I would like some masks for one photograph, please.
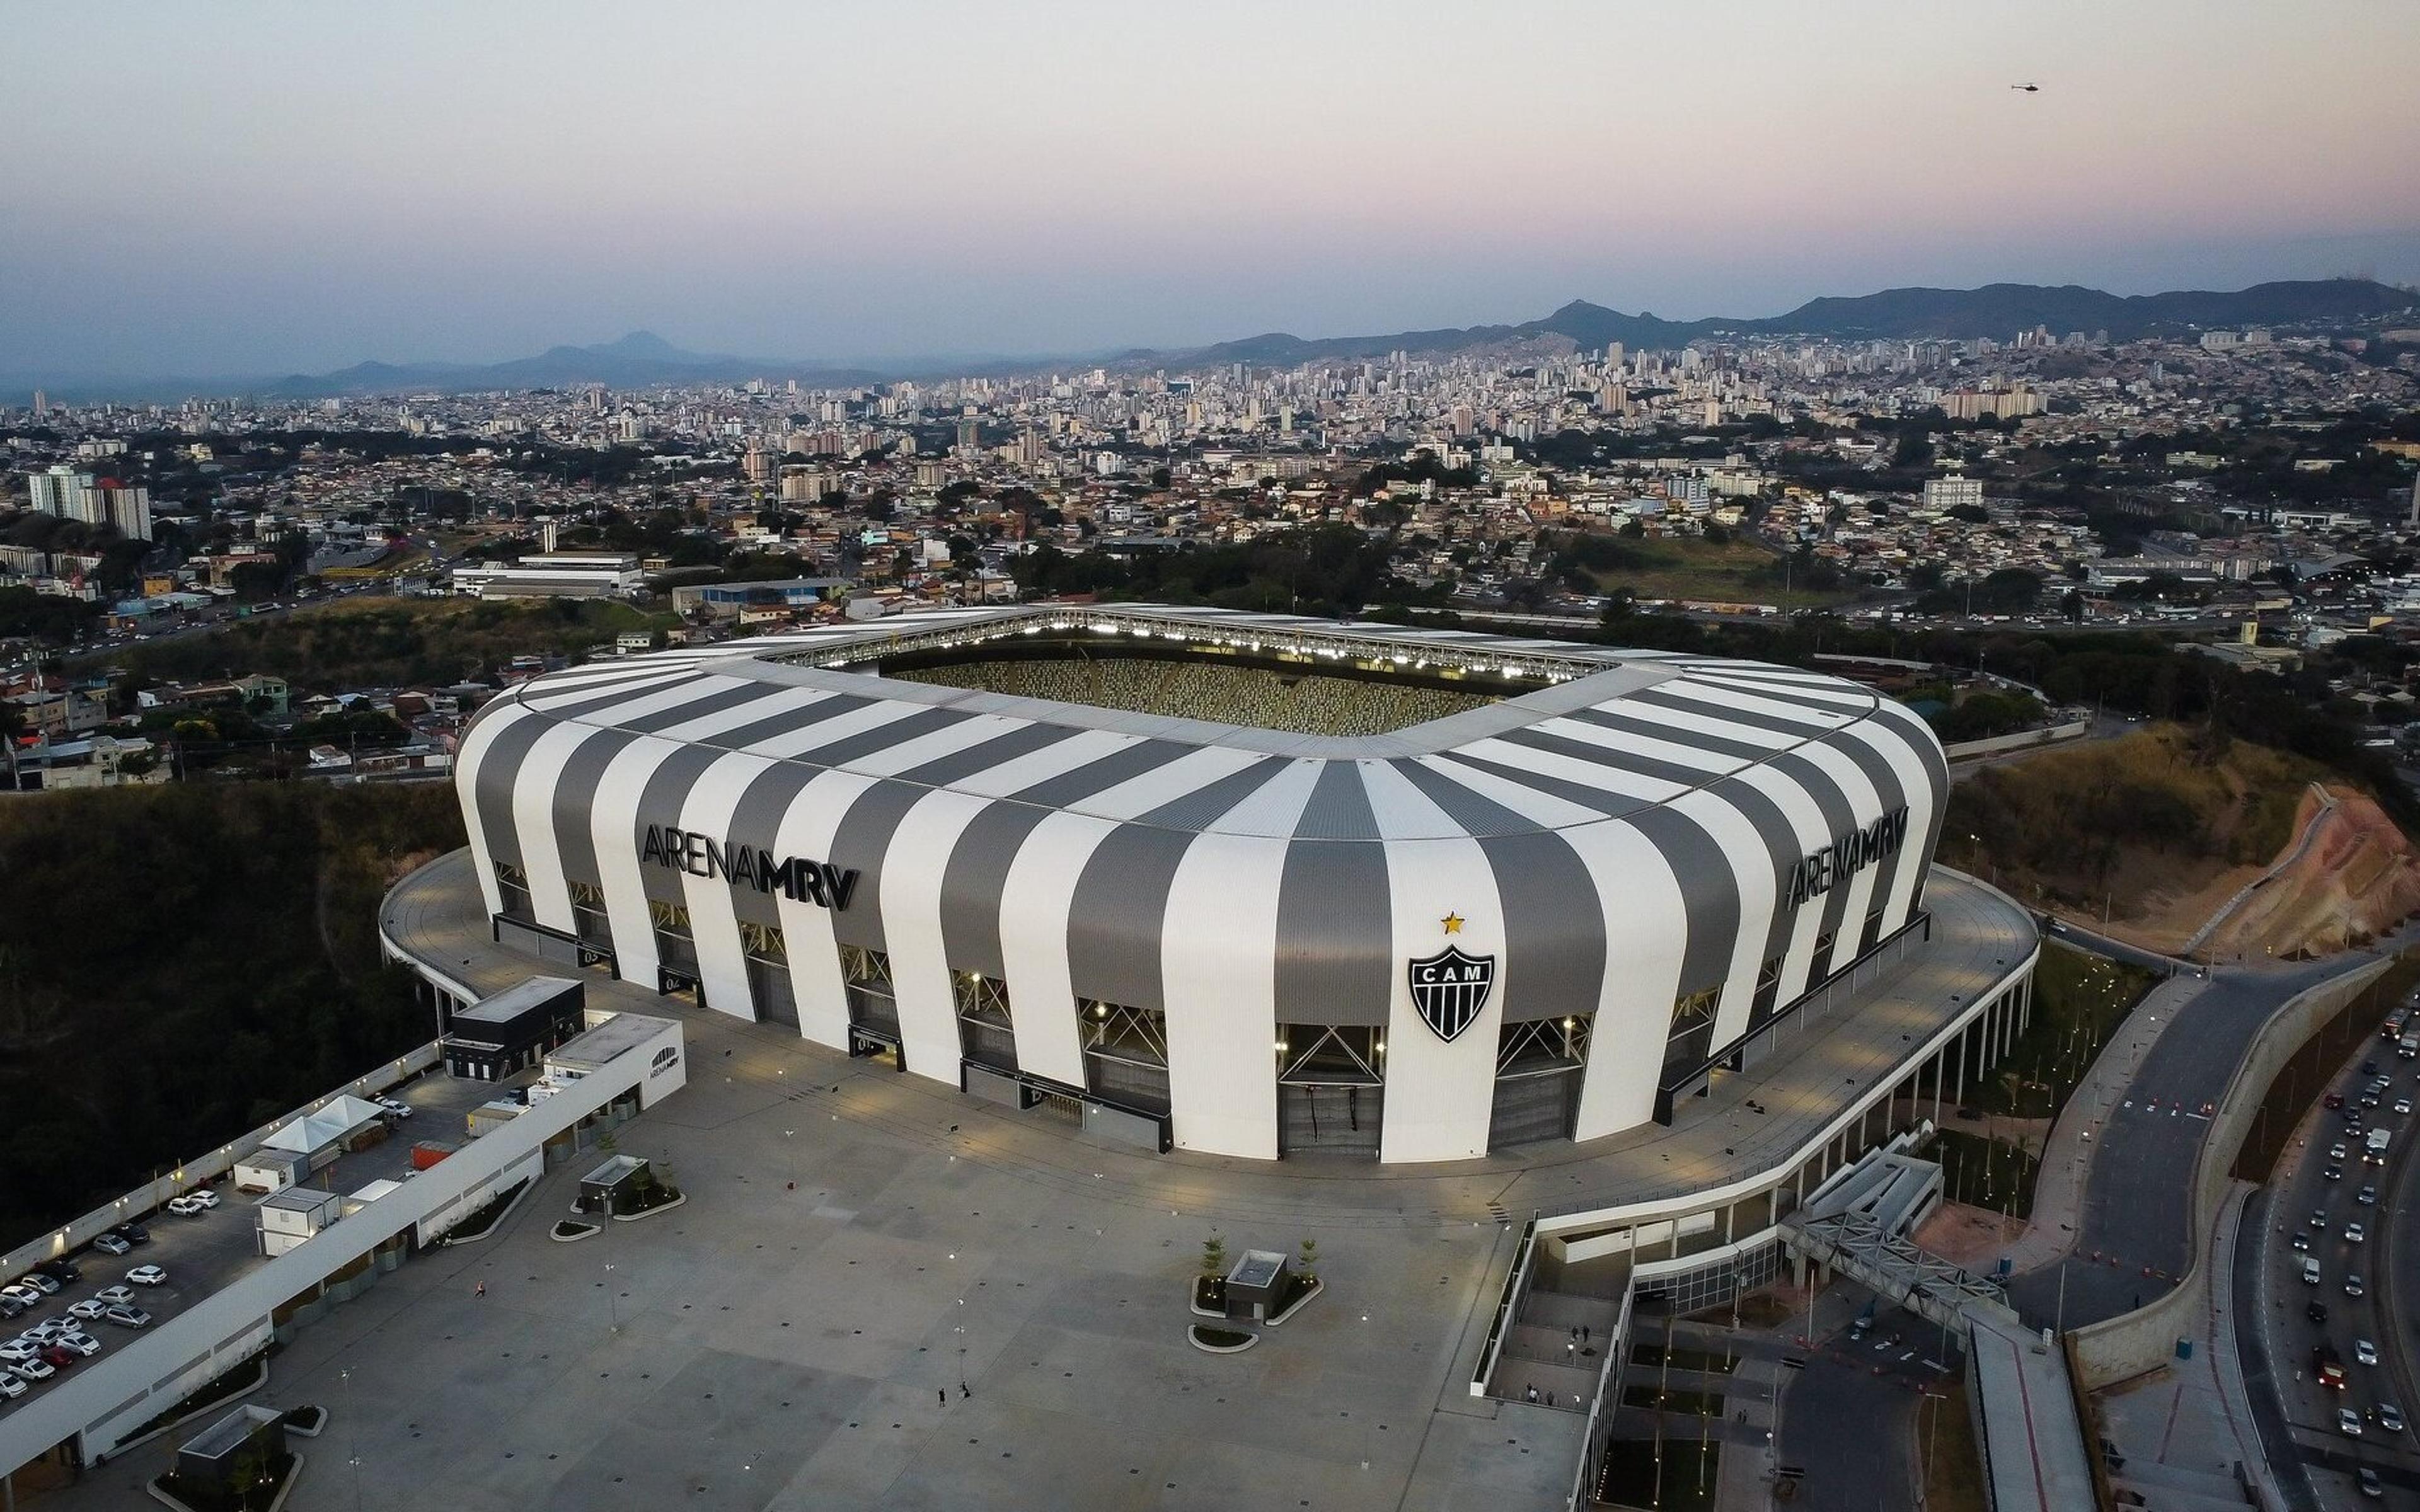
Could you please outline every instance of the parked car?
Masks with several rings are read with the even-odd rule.
[[[11,1399],[24,1396],[28,1389],[26,1382],[16,1376],[11,1370],[0,1369],[0,1398]]]
[[[30,1286],[44,1295],[54,1295],[61,1289],[62,1279],[38,1269],[22,1277],[19,1284]]]
[[[93,1249],[114,1257],[121,1257],[132,1252],[132,1244],[113,1231],[98,1235],[93,1242]]]
[[[116,1226],[111,1231],[133,1244],[140,1245],[150,1242],[149,1230],[138,1222],[129,1221]]]
[[[375,1099],[376,1104],[398,1119],[408,1119],[412,1117],[414,1111],[411,1105],[396,1098],[382,1096]]]
[[[175,1215],[184,1217],[198,1216],[208,1211],[205,1206],[188,1196],[179,1196],[169,1200],[166,1205],[166,1211]]]
[[[78,1356],[88,1357],[101,1351],[101,1345],[98,1338],[80,1330],[72,1330],[61,1335],[54,1347],[69,1350]]]
[[[58,1362],[54,1362],[43,1357],[43,1352],[38,1352],[35,1356],[11,1364],[12,1373],[30,1381],[47,1380],[55,1374]],[[45,1351],[53,1347],[45,1346]]]
[[[121,1304],[108,1307],[102,1316],[104,1320],[116,1325],[132,1329],[147,1327],[151,1320],[151,1315],[138,1307]]]
[[[113,1285],[96,1293],[96,1299],[107,1305],[130,1305],[133,1304],[135,1294],[125,1285]]]
[[[41,1321],[25,1331],[20,1337],[42,1345],[54,1342],[59,1335],[70,1330],[71,1325],[66,1319],[54,1317]]]
[[[0,1362],[12,1365],[36,1357],[39,1353],[40,1345],[21,1337],[0,1343]]]
[[[144,1264],[131,1269],[126,1274],[126,1281],[142,1286],[157,1286],[164,1284],[168,1278],[168,1273],[164,1268],[155,1264]]]
[[[108,1309],[109,1304],[95,1299],[85,1299],[70,1305],[68,1311],[72,1318],[85,1320],[96,1319]]]
[[[40,1305],[46,1294],[39,1288],[24,1282],[16,1282],[0,1288],[0,1299],[16,1302],[24,1309]]]
[[[20,1296],[0,1290],[0,1320],[10,1319],[29,1310],[33,1304]]]
[[[81,1270],[67,1258],[53,1258],[39,1263],[33,1268],[33,1277],[48,1276],[61,1285],[71,1285],[83,1279]]]

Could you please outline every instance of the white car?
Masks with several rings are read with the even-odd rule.
[[[152,1317],[141,1308],[129,1305],[115,1305],[108,1308],[102,1316],[104,1320],[116,1325],[132,1329],[138,1329],[147,1326]]]
[[[68,1311],[70,1317],[84,1320],[97,1320],[107,1309],[110,1304],[96,1298],[84,1300],[70,1305]]]
[[[39,1345],[55,1342],[60,1335],[71,1330],[71,1326],[65,1319],[52,1318],[38,1323],[21,1335],[19,1338]]]
[[[222,1199],[219,1194],[206,1187],[196,1189],[185,1195],[190,1200],[198,1204],[205,1209],[214,1209],[221,1204]]]
[[[112,1232],[105,1232],[94,1238],[93,1249],[114,1257],[121,1257],[131,1252],[132,1246],[126,1240]]]
[[[2329,1150],[2329,1159],[2339,1162],[2349,1157],[2346,1144],[2340,1141],[2333,1144]]]
[[[413,1116],[413,1110],[411,1105],[396,1098],[382,1096],[375,1100],[378,1106],[398,1119],[408,1119]]]
[[[37,1356],[14,1363],[11,1366],[13,1373],[29,1381],[38,1381],[49,1379],[56,1373],[56,1368]]]
[[[62,1335],[56,1342],[59,1346],[87,1357],[99,1352],[101,1347],[99,1339],[79,1330],[72,1330]]]
[[[2362,1422],[2359,1414],[2350,1408],[2339,1408],[2337,1414],[2337,1427],[2344,1436],[2357,1438],[2362,1436]]]
[[[27,1384],[9,1370],[0,1370],[0,1398],[11,1399],[24,1396],[28,1389]]]
[[[36,1358],[40,1347],[34,1342],[19,1337],[0,1344],[0,1362],[12,1365]]]
[[[54,1277],[38,1271],[28,1273],[18,1284],[31,1287],[43,1295],[55,1295],[61,1288],[61,1284]]]
[[[2349,1243],[2363,1243],[2366,1239],[2366,1229],[2360,1222],[2350,1222],[2346,1227],[2343,1237]]]
[[[2413,1106],[2412,1100],[2407,1095],[2397,1099],[2393,1105],[2393,1110],[2397,1115],[2407,1116],[2411,1114]]]
[[[2373,1366],[2379,1364],[2379,1356],[2374,1342],[2366,1338],[2355,1338],[2353,1348],[2354,1358],[2357,1364],[2366,1366]]]
[[[166,1211],[178,1216],[197,1216],[208,1211],[206,1206],[186,1196],[170,1198],[166,1205]]]
[[[157,1286],[164,1284],[169,1277],[164,1268],[155,1264],[145,1264],[131,1269],[126,1274],[126,1281],[142,1286]]]
[[[110,1306],[133,1304],[135,1294],[124,1285],[113,1285],[96,1293],[95,1300]]]

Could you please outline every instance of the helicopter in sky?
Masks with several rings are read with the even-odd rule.
[[[2040,85],[2032,83],[2013,84],[2009,87],[2013,90],[2030,93],[2040,92]]]

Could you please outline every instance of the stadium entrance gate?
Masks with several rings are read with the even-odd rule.
[[[1280,1157],[1306,1154],[1335,1154],[1374,1159],[1378,1156],[1384,1098],[1382,1060],[1375,1051],[1380,1030],[1373,1026],[1284,1026],[1280,1035],[1282,1064],[1279,1076],[1279,1144]]]

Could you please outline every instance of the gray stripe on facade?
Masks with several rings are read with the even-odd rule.
[[[1804,755],[1787,751],[1776,756],[1770,764],[1772,770],[1788,779],[1815,801],[1823,818],[1826,836],[1836,838],[1859,826],[1854,802],[1828,773]],[[1836,938],[1845,915],[1850,890],[1846,885],[1831,888],[1821,898],[1822,930],[1836,934],[1832,964],[1844,964],[1854,953],[1855,938],[1851,938],[1845,954]],[[1782,911],[1792,914],[1785,896],[1778,901]]]
[[[1152,1011],[1163,1011],[1161,940],[1168,926],[1167,903],[1174,874],[1196,837],[1179,830],[1124,824],[1106,836],[1089,856],[1072,894],[1064,943],[1075,995]]]
[[[551,818],[566,880],[601,888],[602,877],[596,848],[594,828],[596,787],[613,759],[640,737],[615,730],[598,730],[583,740],[566,763],[551,800]]]
[[[1420,762],[1398,761],[1393,768],[1465,829],[1478,836],[1501,902],[1506,957],[1500,976],[1505,1021],[1520,1022],[1594,1013],[1600,1005],[1606,951],[1605,922],[1606,911],[1586,865],[1562,839]]]
[[[1732,866],[1718,842],[1693,820],[1671,809],[1651,806],[1628,816],[1627,822],[1652,843],[1663,857],[1684,899],[1684,934],[1683,964],[1678,990],[1679,995],[1725,987],[1731,964],[1730,954],[1740,928],[1742,905]]]
[[[1702,787],[1716,779],[1719,774],[1669,762],[1658,758],[1532,729],[1506,733],[1497,738],[1511,744],[1666,781],[1687,791]]]
[[[1073,736],[1076,731],[1038,722],[1009,730],[968,748],[894,774],[901,779],[942,787]]]
[[[680,827],[688,797],[700,776],[725,753],[710,748],[682,745],[675,748],[648,777],[633,817],[630,843],[633,856],[641,854],[647,829],[653,825]],[[639,867],[646,897],[653,901],[686,906],[682,869],[648,862]],[[708,885],[727,885],[722,878],[708,878]],[[722,837],[713,837],[719,845]]]
[[[523,865],[523,858],[514,811],[514,799],[530,750],[540,737],[556,725],[547,715],[526,715],[492,736],[487,750],[482,754],[475,781],[475,800],[490,864]]]
[[[820,774],[814,768],[783,762],[754,776],[734,809],[726,842],[755,846],[778,862],[786,858],[779,852],[779,830],[798,795]],[[775,928],[780,927],[780,893],[770,889],[760,891],[752,887],[733,887],[737,918],[746,922]]]
[[[1689,731],[1621,714],[1618,709],[1590,708],[1573,711],[1564,717],[1611,731],[1676,744],[1696,747],[1714,754],[1726,755],[1751,762],[1761,762],[1773,753],[1770,747],[1696,731]]]
[[[1185,756],[1199,748],[1172,741],[1147,739],[1110,752],[1097,760],[1026,787],[1012,795],[1016,801],[1062,808]]]
[[[1292,764],[1288,760],[1268,756],[1219,779],[1196,791],[1169,801],[1140,816],[1136,822],[1194,832],[1207,828]]]
[[[1275,1000],[1279,1023],[1388,1025],[1397,964],[1392,953],[1391,888],[1382,842],[1297,839],[1288,845],[1280,881],[1275,955]]]
[[[656,732],[692,719],[721,712],[742,704],[764,700],[784,690],[776,686],[749,682],[740,687],[718,690],[671,707],[614,721],[617,727],[643,733]]]
[[[881,869],[901,818],[929,791],[914,784],[881,779],[857,795],[834,833],[828,863],[840,871],[857,870],[860,873],[849,907],[830,912],[837,943],[887,951],[880,902]]]
[[[977,813],[962,830],[944,869],[939,909],[945,962],[954,969],[971,970],[998,980],[1005,977],[1000,921],[1008,872],[1027,838],[1051,810],[1042,805],[993,801]]]
[[[1803,856],[1805,847],[1796,829],[1775,799],[1743,780],[1730,777],[1709,787],[1708,795],[1728,804],[1750,823],[1763,841],[1776,882],[1776,900],[1767,927],[1761,963],[1785,955],[1795,925],[1795,911],[1788,907],[1785,890],[1788,875]],[[1763,1021],[1752,1013],[1748,1027],[1755,1028]],[[1780,1005],[1777,984],[1775,1003],[1766,1011]]]
[[[827,768],[843,766],[851,760],[894,748],[923,735],[962,724],[970,717],[946,709],[923,708],[876,728],[848,735],[797,758]]]
[[[1563,799],[1609,816],[1625,816],[1654,806],[1652,800],[1559,777],[1538,773],[1490,759],[1458,751],[1439,752],[1436,759],[1487,773],[1543,795]]]
[[[673,688],[695,675],[684,671],[613,682],[600,692],[588,692],[580,697],[565,699],[551,698],[543,691],[523,695],[516,701],[543,717],[558,722],[574,719]]]
[[[1375,841],[1383,838],[1357,765],[1350,761],[1326,761],[1307,800],[1293,834],[1298,840]]]
[[[1795,719],[1759,711],[1741,710],[1707,697],[1672,692],[1661,687],[1630,695],[1635,700],[1697,717],[1807,739],[1829,737],[1842,727],[1843,720]]]
[[[741,749],[762,741],[798,731],[833,717],[862,707],[877,701],[852,694],[837,694],[802,706],[790,708],[749,724],[702,738],[702,743],[726,749]]]
[[[1905,864],[1920,868],[1928,866],[1935,853],[1945,821],[1950,780],[1947,762],[1929,726],[1916,711],[1893,701],[1885,701],[1877,711],[1877,721],[1890,730],[1902,745],[1914,752],[1926,775],[1931,797],[1926,830],[1920,835],[1911,834],[1904,848],[1915,856]],[[1921,878],[1917,894],[1911,895],[1920,906]]]

